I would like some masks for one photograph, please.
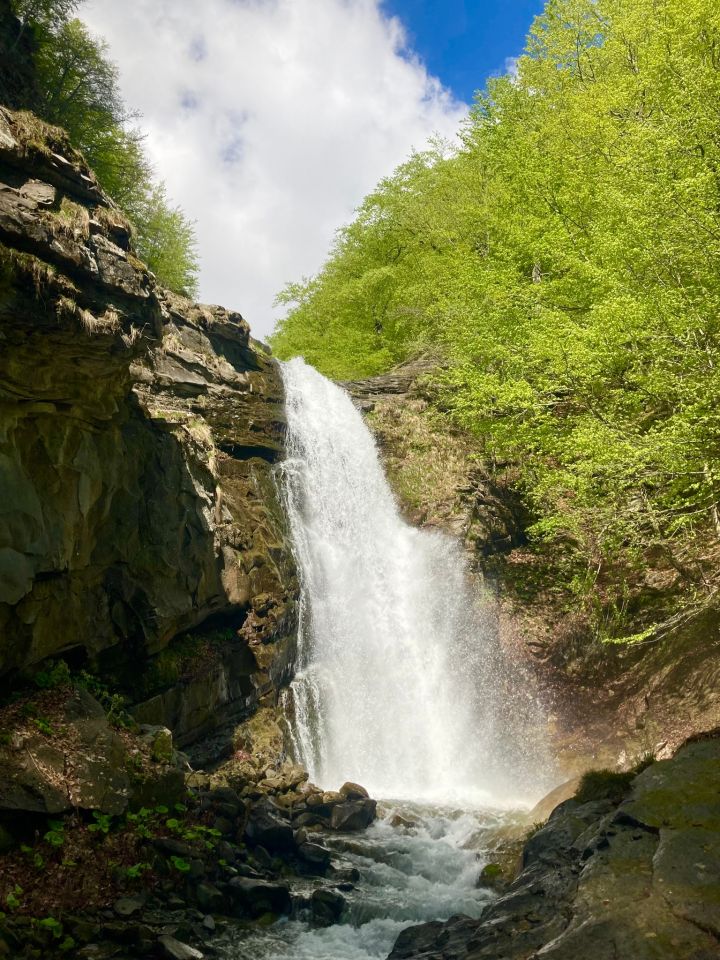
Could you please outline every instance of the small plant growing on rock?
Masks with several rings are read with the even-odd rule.
[[[59,660],[35,674],[34,679],[35,685],[41,689],[53,689],[71,684],[71,676],[69,668],[67,664],[64,660]]]
[[[155,834],[149,829],[149,825],[153,820],[155,816],[154,811],[148,808],[143,807],[135,813],[130,812],[126,814],[126,821],[132,828],[137,835],[144,838],[150,838]]]
[[[6,895],[5,900],[6,906],[11,910],[17,910],[21,905],[21,897],[23,892],[23,888],[16,884],[13,889]]]
[[[591,770],[586,772],[581,779],[575,798],[578,802],[585,803],[597,800],[609,800],[613,802],[620,802],[628,793],[635,777],[649,766],[656,761],[654,757],[650,752],[641,757],[632,768],[626,771],[614,771],[609,769]]]
[[[41,854],[28,845],[23,844],[20,848],[21,852],[29,858],[37,869],[41,870],[45,865],[45,861]]]
[[[54,820],[50,820],[48,825],[50,829],[45,833],[43,839],[54,847],[61,847],[65,841],[64,824],[62,821]]]
[[[626,796],[634,775],[631,771],[619,772],[608,769],[586,771],[581,780],[574,798],[581,803],[586,803],[601,800],[609,800],[613,802],[618,802]]]
[[[94,810],[92,813],[95,823],[90,824],[87,829],[91,832],[100,832],[105,835],[109,833],[112,827],[112,817],[109,815],[101,813],[100,811]]]
[[[53,727],[47,718],[43,717],[36,717],[32,721],[39,731],[44,734],[49,736],[54,733]]]
[[[75,682],[84,688],[98,700],[106,711],[108,720],[112,725],[126,729],[131,729],[135,727],[136,723],[132,716],[128,713],[127,708],[129,701],[126,697],[116,693],[111,693],[107,685],[88,671],[82,671],[75,677]]]
[[[42,928],[52,933],[53,938],[58,939],[63,935],[63,927],[62,923],[53,917],[49,916],[38,921],[38,925]]]
[[[178,856],[174,855],[170,859],[172,866],[177,870],[182,873],[188,873],[190,870],[190,864],[184,859]]]
[[[127,729],[131,729],[135,726],[135,722],[131,715],[127,712],[128,698],[118,694],[112,694],[109,699],[109,703],[105,704],[107,711],[107,717],[109,722],[113,725]]]

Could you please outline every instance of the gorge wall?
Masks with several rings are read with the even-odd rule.
[[[172,726],[183,744],[248,711],[283,679],[291,663],[297,584],[271,469],[282,449],[284,422],[282,389],[277,367],[239,314],[190,302],[163,289],[133,253],[131,229],[62,133],[28,114],[1,109],[0,116],[0,528],[0,685],[60,654],[74,667],[90,666],[132,694],[140,719]],[[177,639],[193,631],[193,645]]]
[[[504,647],[519,667],[521,681],[533,686],[549,711],[548,737],[562,773],[571,780],[588,768],[626,766],[650,752],[668,758],[687,737],[720,726],[720,659],[720,617],[714,605],[687,605],[684,613],[673,618],[645,642],[635,645],[604,644],[594,637],[591,623],[569,603],[565,585],[553,579],[556,569],[526,534],[533,518],[517,485],[517,472],[511,463],[497,464],[485,455],[477,438],[458,428],[443,408],[442,393],[434,384],[443,362],[437,356],[422,356],[378,377],[345,383],[373,430],[399,504],[410,523],[446,531],[464,543],[469,563]],[[679,587],[677,571],[660,557],[632,587],[632,602],[641,610],[658,606]]]

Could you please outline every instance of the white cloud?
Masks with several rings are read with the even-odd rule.
[[[91,29],[109,42],[111,55],[120,68],[122,89],[129,106],[142,111],[148,151],[173,200],[196,220],[201,260],[201,298],[241,310],[257,337],[268,336],[277,314],[271,307],[275,295],[287,282],[316,272],[324,260],[335,229],[350,219],[354,208],[375,183],[435,133],[452,138],[466,110],[406,47],[401,22],[384,17],[374,0],[162,0],[87,0],[80,13]]]

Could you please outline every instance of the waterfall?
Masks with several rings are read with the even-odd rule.
[[[297,668],[287,705],[295,753],[318,785],[336,790],[345,779],[360,782],[378,797],[472,804],[516,801],[543,788],[533,762],[542,721],[532,698],[509,688],[512,671],[501,652],[494,629],[471,585],[462,551],[452,539],[440,533],[415,529],[402,519],[380,463],[373,436],[347,394],[299,358],[282,365],[288,421],[287,458],[282,467],[283,490],[301,579],[302,607]]]

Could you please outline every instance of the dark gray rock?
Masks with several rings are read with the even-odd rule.
[[[321,888],[313,891],[310,901],[310,905],[313,922],[320,926],[329,926],[339,921],[345,906],[345,899],[339,892],[326,888]]]
[[[298,844],[297,849],[297,856],[306,866],[312,870],[321,874],[327,870],[331,860],[331,852],[321,845],[316,843],[306,841]]]
[[[171,837],[160,837],[152,840],[152,844],[155,849],[167,856],[175,856],[189,860],[193,855],[193,847],[189,844]]]
[[[229,836],[233,834],[236,828],[233,821],[219,815],[213,822],[213,828],[217,830],[225,836]]]
[[[220,890],[211,884],[206,882],[200,882],[195,889],[195,897],[201,910],[207,913],[222,913],[224,905],[224,897]]]
[[[128,918],[133,916],[141,911],[143,907],[143,901],[132,898],[122,898],[113,903],[113,910],[119,917]]]
[[[245,830],[245,836],[250,843],[261,846],[271,852],[287,853],[293,850],[294,846],[293,830],[283,811],[268,799],[263,799],[253,806]]]
[[[365,829],[372,823],[376,815],[376,801],[371,799],[361,799],[340,803],[333,806],[329,824],[331,829],[339,831],[352,831]]]
[[[305,811],[293,817],[293,826],[298,829],[300,828],[316,826],[320,826],[325,823],[324,819],[309,811]]]
[[[332,861],[328,870],[328,875],[333,878],[338,886],[343,883],[355,884],[360,880],[360,872],[355,866],[339,861]]]
[[[228,883],[228,893],[232,900],[237,915],[255,917],[268,913],[279,915],[291,913],[291,900],[289,888],[286,884],[242,877],[235,877]]]
[[[490,905],[480,920],[461,918],[409,928],[400,935],[390,956],[391,960],[520,960],[538,957],[548,960],[630,960],[715,960],[720,954],[720,739],[717,735],[684,745],[673,759],[655,763],[634,778],[627,799],[580,804],[570,799],[556,808],[545,826],[531,837],[524,849],[522,870],[505,894]]]

